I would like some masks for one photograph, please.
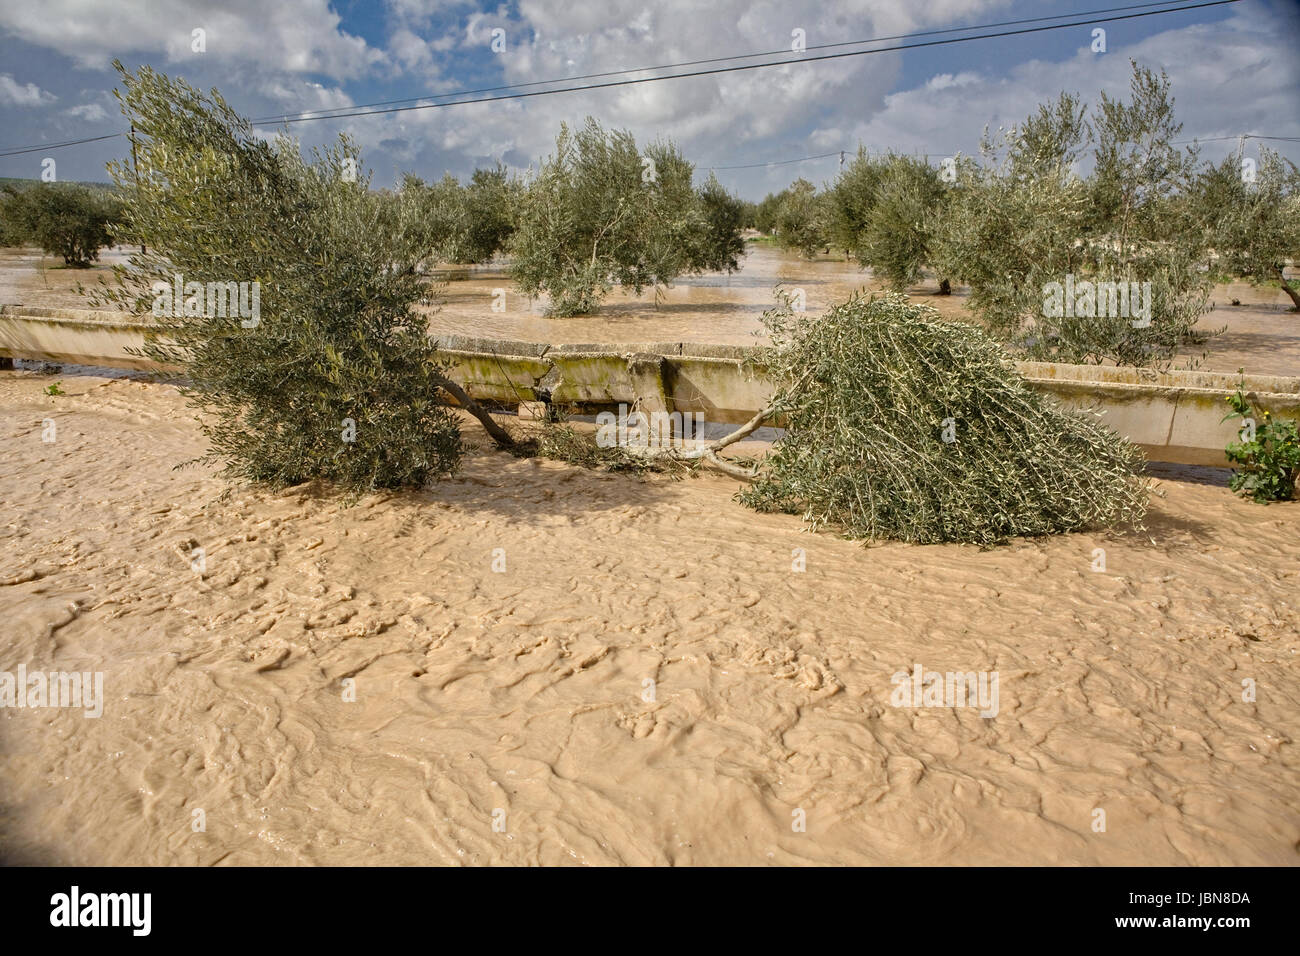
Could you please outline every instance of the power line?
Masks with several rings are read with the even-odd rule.
[[[1198,3],[1155,10],[1147,10],[1067,23],[1058,23],[1020,29],[925,41],[867,50],[858,50],[715,68],[661,76],[626,79],[602,83],[514,93],[498,96],[405,106],[396,106],[380,109],[358,108],[348,112],[336,111],[330,115],[314,116],[250,123],[256,126],[274,125],[325,119],[336,119],[483,103],[628,86],[660,81],[755,70],[765,68],[945,45],[983,39],[993,39],[1152,16],[1231,4],[1240,0],[1204,0]],[[123,135],[119,133],[50,145],[44,145],[0,151],[0,157],[60,148],[107,139]],[[985,25],[954,29],[967,30],[987,29]]]
[[[332,118],[347,111],[453,97],[528,88],[556,83],[602,78],[766,56],[799,55],[797,51],[785,49],[702,59],[639,68],[586,74],[554,79],[467,90],[463,90],[342,107],[269,115],[253,119],[253,123],[288,122],[291,118],[302,119]],[[913,38],[1032,23],[1120,11],[1129,11],[1164,5],[1178,0],[1158,0],[1151,2],[1056,15],[1003,21],[986,24],[921,31],[890,36],[807,46],[804,50],[818,50]]]
[[[707,165],[710,170],[727,170],[761,168],[773,166],[780,166],[839,155],[840,149],[832,152],[786,160],[761,163],[738,165],[724,165],[698,164],[699,169]]]
[[[9,156],[35,152],[39,152],[79,145],[116,138],[127,135],[121,132],[92,137],[30,147],[12,149],[7,151],[0,152],[0,156]]]
[[[1300,137],[1269,136],[1256,134],[1239,134],[1211,137],[1196,138],[1180,141],[1171,141],[1170,145],[1185,145],[1189,144],[1230,140],[1240,140],[1251,139],[1292,142],[1300,142]]]
[[[1205,0],[1196,4],[1099,18],[1081,21],[935,40],[871,49],[799,57],[795,59],[746,64],[652,77],[626,79],[601,83],[515,93],[499,96],[373,109],[358,109],[351,112],[338,112],[328,116],[293,118],[275,122],[291,123],[365,116],[530,98],[535,97],[629,86],[675,79],[749,71],[775,66],[782,66],[946,45],[974,40],[993,39],[1145,17],[1236,3],[1241,0]],[[251,125],[273,125],[270,121]]]

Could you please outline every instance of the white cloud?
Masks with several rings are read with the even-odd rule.
[[[109,114],[99,103],[90,103],[76,106],[66,110],[67,114],[75,118],[88,122],[96,122],[107,118]]]
[[[559,124],[594,115],[606,126],[629,128],[640,142],[670,138],[699,166],[744,164],[867,147],[944,154],[976,150],[983,127],[1016,124],[1039,103],[1067,89],[1095,103],[1099,89],[1121,97],[1127,90],[1130,57],[1169,72],[1187,138],[1253,132],[1296,136],[1300,126],[1294,107],[1300,75],[1283,11],[1248,0],[1221,22],[1176,26],[1139,41],[1125,41],[1127,30],[1111,27],[1108,54],[1091,54],[1085,29],[1072,53],[1054,60],[1023,58],[1044,45],[1027,39],[942,49],[973,51],[971,56],[889,53],[466,106],[383,114],[292,127],[310,145],[346,130],[358,139],[385,183],[404,168],[432,176],[508,156],[520,167],[551,151]],[[693,0],[564,0],[525,0],[484,11],[462,0],[387,0],[382,50],[346,33],[327,0],[235,0],[214,14],[197,0],[158,0],[146,10],[127,5],[112,18],[88,0],[50,0],[37,7],[10,4],[0,10],[0,28],[89,64],[136,53],[203,86],[216,85],[250,115],[352,106],[355,79],[394,81],[392,89],[358,99],[391,99],[476,86],[525,83],[760,51],[788,50],[793,28],[805,30],[808,46],[1007,19],[1011,0],[829,0],[716,0],[706,7]],[[728,172],[723,181],[753,197],[801,175],[818,182],[835,175],[836,161]],[[38,87],[0,80],[0,101],[46,95]],[[208,29],[208,54],[188,50],[191,26]],[[507,31],[506,53],[490,54],[491,28]],[[928,74],[915,75],[918,62],[936,65]],[[700,63],[694,70],[731,65]]]
[[[61,52],[83,67],[103,68],[117,55],[163,52],[168,63],[188,63],[201,56],[224,64],[233,72],[237,65],[268,71],[311,72],[342,79],[356,77],[384,59],[383,52],[369,47],[363,39],[341,32],[339,15],[332,10],[328,0],[227,0],[219,8],[199,0],[152,0],[148,3],[117,3],[109,13],[101,0],[43,0],[39,3],[15,3],[0,5],[0,27],[26,42]],[[192,31],[198,27],[206,32],[206,53],[196,53],[191,50]]]
[[[948,154],[954,151],[976,152],[983,128],[1016,125],[1045,100],[1065,91],[1080,93],[1087,103],[1096,104],[1103,89],[1111,97],[1127,98],[1132,59],[1145,66],[1168,72],[1183,139],[1250,133],[1300,135],[1300,120],[1295,115],[1295,91],[1300,88],[1300,69],[1294,61],[1293,40],[1266,19],[1244,13],[1219,23],[1195,25],[1168,30],[1127,46],[1119,44],[1112,30],[1109,53],[1095,56],[1086,46],[1065,62],[1034,60],[1014,66],[1006,76],[966,73],[950,82],[937,76],[919,87],[886,96],[884,108],[850,127],[851,138],[873,147]],[[1205,157],[1222,156],[1236,143],[1205,145]]]
[[[0,74],[0,105],[8,105],[24,107],[29,107],[45,105],[52,103],[58,98],[52,94],[43,90],[35,83],[20,84],[9,74]]]

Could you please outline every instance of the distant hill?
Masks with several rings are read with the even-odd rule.
[[[40,179],[8,177],[0,177],[0,189],[7,185],[24,186],[34,185],[40,182]],[[96,190],[112,191],[116,189],[114,183],[79,181],[66,181],[73,184]]]

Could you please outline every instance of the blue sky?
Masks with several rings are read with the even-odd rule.
[[[220,4],[173,0],[132,3],[79,0],[44,0],[0,7],[0,148],[35,146],[120,131],[125,124],[111,95],[114,56],[131,67],[146,63],[206,88],[216,86],[238,110],[255,117],[786,48],[798,28],[812,45],[1121,6],[1124,0],[1058,3],[1002,0],[877,0],[804,2],[741,0],[641,2],[574,0],[487,5],[441,0],[235,0]],[[1242,132],[1300,137],[1297,5],[1286,0],[1243,0],[1232,4],[1106,24],[1106,52],[1093,53],[1091,27],[1086,27],[582,93],[299,124],[292,131],[309,147],[347,131],[359,140],[377,185],[389,185],[406,170],[429,179],[499,162],[521,169],[549,151],[560,122],[580,123],[586,115],[632,131],[639,141],[672,138],[705,176],[710,167],[743,166],[866,146],[940,155],[976,151],[983,127],[1015,124],[1039,102],[1067,89],[1094,103],[1100,90],[1122,95],[1127,86],[1130,58],[1169,73],[1186,137],[1234,136]],[[0,176],[38,177],[44,158],[54,157],[59,179],[105,180],[104,163],[123,154],[124,140],[0,157]],[[801,175],[819,183],[835,176],[836,157],[764,168],[716,170],[728,187],[755,200]],[[1224,156],[1236,142],[1212,142],[1203,147],[1207,159]],[[1270,143],[1300,163],[1298,144]],[[194,29],[205,31],[206,50],[192,50]],[[504,31],[504,50],[492,51],[493,29]]]

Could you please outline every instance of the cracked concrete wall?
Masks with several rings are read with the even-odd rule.
[[[451,375],[478,399],[512,405],[527,401],[579,406],[588,410],[637,404],[646,411],[699,412],[709,421],[738,425],[768,402],[773,387],[751,361],[757,354],[755,347],[677,343],[586,344],[553,345],[462,336],[439,336],[436,340],[452,368]],[[1154,372],[1128,368],[1017,363],[1030,384],[1070,408],[1099,411],[1105,423],[1144,448],[1153,460],[1192,464],[1227,465],[1222,448],[1235,439],[1240,421],[1221,421],[1228,409],[1223,399],[1237,387],[1236,373],[1193,371]],[[126,352],[140,347],[152,330],[149,322],[115,313],[0,306],[0,356],[75,364],[147,369],[151,364]],[[1246,388],[1257,411],[1269,410],[1276,417],[1300,419],[1300,377],[1246,376]]]

